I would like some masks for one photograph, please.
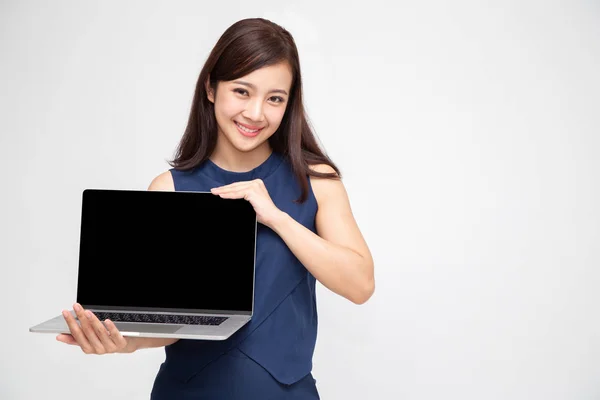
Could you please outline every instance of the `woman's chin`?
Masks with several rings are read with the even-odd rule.
[[[266,143],[264,142],[266,141],[237,141],[232,143],[235,149],[241,152],[245,153],[253,151],[259,148]]]
[[[238,136],[233,140],[231,142],[236,149],[242,152],[247,152],[255,150],[260,148],[263,146],[269,146],[268,140],[263,135],[259,135],[252,138]]]

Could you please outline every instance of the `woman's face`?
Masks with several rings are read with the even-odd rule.
[[[212,91],[208,90],[208,98],[214,105],[216,119],[218,126],[218,146],[232,146],[240,152],[249,152],[263,146],[269,146],[267,139],[274,134],[279,127],[286,109],[292,82],[292,74],[291,69],[287,63],[281,63],[272,66],[264,67],[236,80],[219,82],[215,97]]]

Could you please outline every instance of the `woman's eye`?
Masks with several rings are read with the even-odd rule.
[[[269,100],[275,103],[282,103],[286,100],[285,99],[279,96],[272,96]],[[237,89],[233,89],[234,92],[239,94],[243,96],[245,96],[249,95],[247,90],[239,88],[235,88]]]
[[[234,89],[234,92],[238,93],[242,95],[246,95],[248,92],[246,90],[242,89]]]

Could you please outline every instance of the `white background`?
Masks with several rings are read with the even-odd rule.
[[[71,306],[75,297],[81,192],[86,187],[146,189],[153,177],[166,170],[186,123],[197,76],[210,49],[228,26],[245,17],[266,17],[286,27],[296,39],[301,59],[308,114],[327,152],[341,169],[356,217],[375,257],[377,293],[361,307],[318,287],[320,325],[313,372],[323,399],[492,400],[579,400],[600,398],[599,246],[600,242],[600,134],[600,6],[595,1],[383,2],[266,1],[212,2],[188,1],[3,1],[0,5],[0,157],[3,189],[0,199],[0,294],[1,314],[0,399],[147,399],[165,349],[148,349],[129,355],[86,356],[77,348],[55,342],[54,335],[32,334],[27,329]],[[97,273],[108,289],[116,271],[108,268]]]

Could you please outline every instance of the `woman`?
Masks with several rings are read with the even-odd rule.
[[[254,315],[251,321],[225,341],[206,341],[123,337],[111,321],[100,322],[94,315],[75,304],[74,308],[81,322],[81,328],[68,313],[64,313],[72,335],[58,335],[57,340],[79,346],[86,353],[101,354],[117,352],[133,352],[142,348],[165,347],[166,358],[157,375],[152,392],[152,399],[281,399],[319,399],[311,371],[317,328],[315,289],[316,279],[329,289],[357,304],[367,302],[374,290],[373,259],[354,219],[338,169],[320,149],[305,117],[299,59],[293,38],[285,29],[265,19],[245,19],[234,24],[224,32],[209,56],[199,76],[188,124],[170,169],[152,180],[148,190],[209,191],[224,198],[243,198],[251,203],[257,214],[258,226]]]

